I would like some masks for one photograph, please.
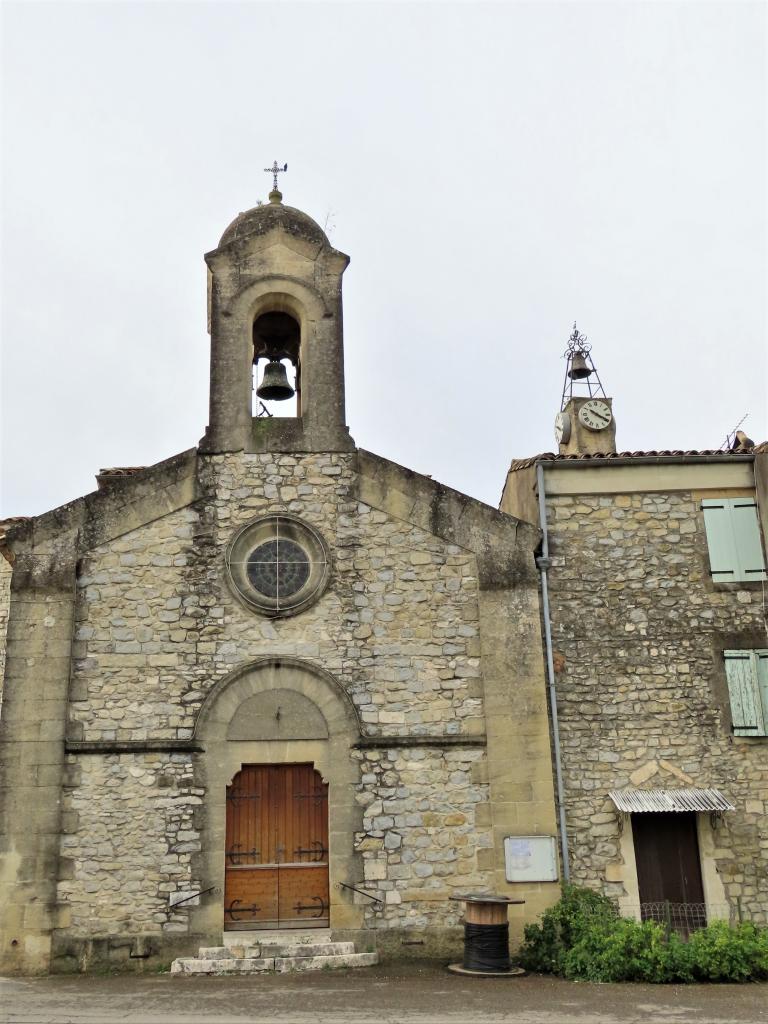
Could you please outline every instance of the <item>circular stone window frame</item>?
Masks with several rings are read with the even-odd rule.
[[[250,610],[271,618],[287,617],[302,612],[322,596],[330,579],[331,561],[329,548],[320,533],[301,519],[287,512],[265,514],[246,524],[235,533],[226,549],[226,576],[236,597]],[[284,537],[301,547],[309,556],[309,574],[305,583],[293,594],[286,598],[268,596],[258,591],[248,577],[248,558],[262,544]]]

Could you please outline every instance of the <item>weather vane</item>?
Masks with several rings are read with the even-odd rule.
[[[273,175],[273,191],[278,191],[278,174],[287,171],[287,162],[281,168],[275,159],[272,167],[263,169],[265,173],[269,173]]]

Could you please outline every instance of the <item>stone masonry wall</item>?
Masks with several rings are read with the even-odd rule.
[[[197,713],[209,689],[232,669],[260,656],[291,655],[323,667],[340,681],[349,694],[369,735],[449,735],[484,732],[479,652],[477,571],[474,554],[357,501],[354,454],[310,455],[217,455],[200,462],[203,497],[196,505],[167,516],[92,551],[82,562],[78,585],[70,737],[87,740],[189,739]],[[71,907],[73,927],[96,935],[112,928],[176,930],[182,918],[168,914],[168,891],[188,891],[200,881],[192,878],[187,852],[206,840],[188,811],[198,795],[188,773],[188,755],[75,756],[81,775],[67,795],[66,875],[60,883],[60,900]],[[444,893],[489,882],[490,873],[478,871],[476,850],[491,843],[488,814],[481,823],[474,810],[488,795],[472,764],[485,756],[480,748],[430,749],[365,752],[358,799],[366,805],[365,875],[386,892],[386,909],[373,926],[426,920],[438,891],[451,924],[458,917]],[[275,620],[259,616],[238,602],[225,578],[225,550],[236,529],[260,515],[283,511],[298,515],[322,533],[333,555],[332,577],[323,598],[298,616]],[[424,868],[414,866],[416,852],[429,845]],[[133,884],[144,870],[141,891]]]
[[[180,739],[192,736],[193,715],[189,706],[189,673],[206,647],[210,624],[224,614],[207,593],[201,595],[186,571],[193,554],[193,530],[199,517],[194,509],[183,509],[95,550],[82,560],[78,582],[72,682],[70,689],[70,738],[105,740]]]
[[[68,908],[67,932],[72,936],[187,931],[187,916],[170,908],[170,893],[177,900],[200,890],[200,880],[191,877],[191,854],[200,849],[200,838],[192,819],[202,800],[202,791],[194,785],[192,764],[188,754],[148,753],[142,755],[116,754],[68,758],[68,778],[63,805],[59,898]]]
[[[547,500],[551,550],[550,595],[569,832],[575,881],[600,886],[607,894],[622,896],[620,841],[617,818],[607,791],[625,787],[713,787],[722,789],[738,809],[725,817],[714,837],[716,866],[732,911],[738,898],[745,914],[765,923],[768,909],[768,740],[732,737],[722,649],[767,646],[760,584],[714,585],[710,578],[703,519],[696,496],[682,492],[604,496],[554,497]]]
[[[363,830],[358,845],[364,857],[364,878],[369,888],[385,899],[384,909],[370,903],[365,912],[369,927],[408,927],[424,929],[435,926],[459,926],[463,915],[462,904],[446,902],[452,894],[488,885],[488,873],[478,869],[477,851],[492,846],[492,832],[477,810],[488,802],[488,785],[479,782],[484,754],[481,750],[440,750],[415,748],[406,750],[368,751],[361,755],[361,779],[356,799],[364,807]]]

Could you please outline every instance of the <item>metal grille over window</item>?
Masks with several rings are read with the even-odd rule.
[[[319,597],[328,582],[329,562],[326,545],[318,532],[298,518],[287,515],[272,515],[260,518],[242,528],[234,537],[227,551],[227,567],[230,580],[238,596],[252,609],[271,616],[294,614],[302,610]]]

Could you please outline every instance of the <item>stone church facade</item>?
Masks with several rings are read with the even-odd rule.
[[[768,919],[768,641],[765,618],[768,451],[745,442],[732,452],[616,452],[612,402],[601,391],[563,401],[557,424],[560,453],[513,461],[499,511],[355,446],[345,422],[341,282],[348,260],[307,215],[284,204],[276,188],[268,203],[238,216],[209,255],[210,415],[201,444],[153,467],[101,470],[97,491],[43,515],[0,523],[0,656],[5,656],[0,733],[0,971],[20,973],[157,966],[238,933],[317,928],[387,955],[444,955],[461,944],[462,893],[496,892],[524,902],[510,907],[513,939],[557,897],[563,877],[604,890],[627,914],[649,918],[678,907],[682,932],[715,917]],[[595,367],[577,343],[567,374],[592,382]],[[270,400],[295,394],[295,416],[265,416]],[[552,852],[552,870],[534,860],[534,850]]]
[[[516,930],[558,897],[554,881],[508,882],[503,839],[512,836],[555,836],[556,822],[536,564],[539,529],[356,447],[345,425],[341,280],[348,258],[332,248],[320,227],[273,192],[269,203],[240,215],[208,256],[211,392],[209,428],[199,446],[150,468],[101,471],[98,491],[39,517],[6,522],[7,644],[0,736],[0,969],[19,973],[157,964],[219,942],[227,928],[327,925],[335,938],[357,940],[391,954],[447,952],[460,940],[461,905],[450,898],[467,891],[497,891],[527,901],[511,911]],[[297,416],[253,415],[254,360],[290,364],[296,372]],[[258,806],[278,831],[276,853],[265,854],[268,826],[247,815]],[[267,891],[279,875],[286,898]],[[252,781],[260,771],[274,788]]]

